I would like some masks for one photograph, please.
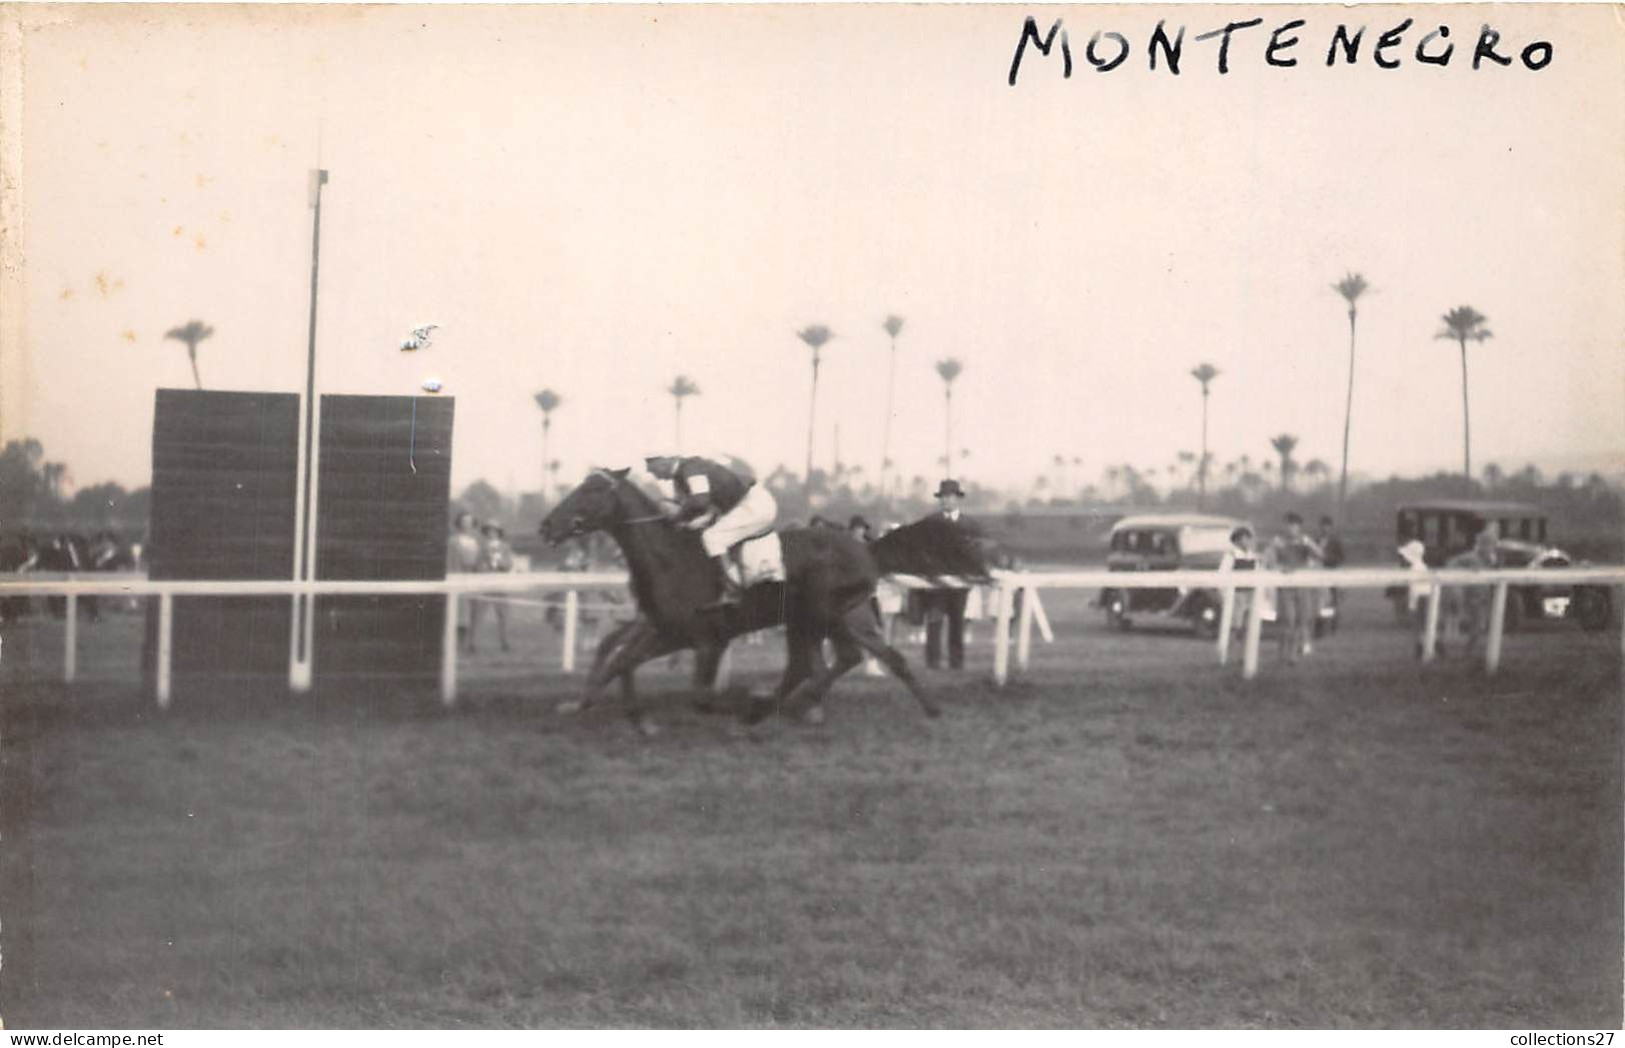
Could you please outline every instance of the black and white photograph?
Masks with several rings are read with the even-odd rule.
[[[264,1030],[727,1030],[1500,1031],[1494,1043],[1606,1045],[1625,1023],[1625,24],[1612,4],[10,4],[0,5],[0,1026],[55,1035]]]

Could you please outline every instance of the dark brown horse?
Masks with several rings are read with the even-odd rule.
[[[786,579],[750,587],[737,605],[710,607],[721,593],[715,565],[702,548],[698,534],[673,524],[648,495],[626,479],[627,471],[596,470],[546,517],[539,531],[551,543],[599,530],[609,532],[625,556],[641,618],[608,638],[590,675],[580,709],[594,704],[609,681],[621,677],[628,682],[629,716],[645,731],[653,730],[630,690],[630,672],[648,660],[686,648],[696,651],[696,679],[710,681],[729,640],[746,633],[783,624],[786,630],[789,661],[775,695],[752,706],[753,721],[776,712],[812,719],[821,717],[821,701],[835,680],[858,664],[867,650],[906,685],[928,715],[937,716],[941,710],[919,685],[902,655],[886,642],[871,601],[881,570],[863,543],[844,532],[825,528],[791,528],[781,533]],[[822,643],[831,639],[837,656],[833,666],[824,663]]]

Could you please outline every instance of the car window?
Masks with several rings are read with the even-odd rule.
[[[1190,527],[1183,533],[1181,545],[1183,555],[1188,557],[1199,554],[1221,554],[1228,551],[1231,547],[1228,527]]]
[[[1425,546],[1432,548],[1441,546],[1445,543],[1444,524],[1444,518],[1437,514],[1421,515],[1422,531],[1422,540]]]
[[[1564,555],[1560,553],[1552,552],[1540,559],[1538,566],[1542,568],[1560,568],[1569,567],[1571,564],[1570,560]]]

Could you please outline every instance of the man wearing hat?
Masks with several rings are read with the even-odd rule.
[[[969,589],[952,589],[921,594],[926,612],[926,665],[931,668],[937,668],[941,662],[943,625],[946,619],[948,665],[951,670],[963,669],[965,612],[969,594]],[[939,503],[938,517],[952,523],[971,539],[979,540],[983,537],[980,529],[962,516],[961,504],[965,494],[959,483],[950,477],[942,480],[934,496]]]

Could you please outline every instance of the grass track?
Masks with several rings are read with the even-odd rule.
[[[1459,660],[1420,670],[1380,605],[1356,598],[1345,630],[1296,669],[1271,664],[1252,686],[1212,667],[1207,647],[1178,637],[1109,634],[1074,601],[1048,598],[1061,642],[1036,648],[1032,672],[1002,693],[983,681],[991,655],[982,643],[966,676],[931,675],[948,713],[927,723],[896,685],[855,676],[840,685],[825,728],[776,727],[757,740],[728,739],[722,721],[655,698],[666,733],[646,743],[610,711],[565,720],[544,712],[573,685],[542,672],[539,628],[515,619],[522,651],[472,662],[456,712],[381,687],[274,700],[234,687],[184,691],[162,717],[127,683],[136,629],[117,619],[86,629],[80,686],[49,684],[60,624],[32,622],[4,638],[0,1011],[8,1026],[379,1026],[1620,1027],[1622,981],[1621,711],[1619,637],[1553,629],[1509,638],[1505,671],[1491,682]],[[765,684],[779,655],[772,647],[740,651],[741,675]],[[679,685],[676,671],[657,667],[645,683],[652,696]]]

